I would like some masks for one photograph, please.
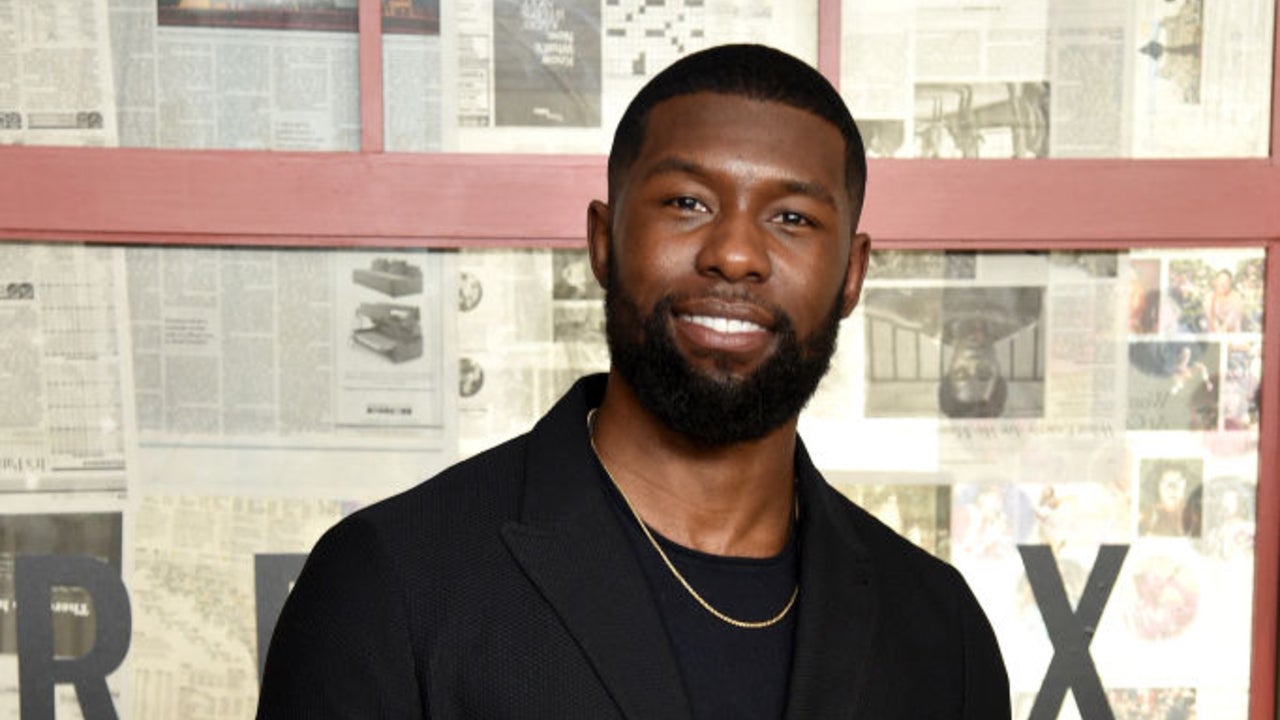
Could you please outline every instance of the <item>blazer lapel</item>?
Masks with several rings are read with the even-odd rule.
[[[525,496],[520,519],[503,527],[503,538],[514,557],[572,634],[624,716],[636,720],[652,718],[690,719],[690,710],[664,625],[634,552],[608,503],[586,432],[587,395],[598,386],[597,400],[603,389],[600,377],[580,382],[534,429],[529,438],[526,463]]]
[[[797,473],[800,480],[800,595],[786,719],[854,717],[865,679],[872,639],[876,630],[878,607],[874,590],[874,576],[864,548],[834,496],[835,490],[825,483],[809,459],[802,445],[797,446]]]

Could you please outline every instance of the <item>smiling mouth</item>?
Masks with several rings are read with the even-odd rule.
[[[766,328],[756,323],[740,319],[706,315],[678,315],[679,320],[707,328],[716,332],[728,335],[750,333],[765,332]]]

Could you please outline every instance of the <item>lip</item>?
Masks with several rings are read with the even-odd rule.
[[[689,345],[694,354],[712,353],[738,355],[748,355],[766,348],[773,340],[775,321],[773,313],[758,305],[746,302],[709,298],[681,302],[672,307],[673,323],[678,336]]]

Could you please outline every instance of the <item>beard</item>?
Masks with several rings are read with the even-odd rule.
[[[671,293],[660,299],[645,317],[632,296],[623,289],[611,267],[606,296],[606,334],[613,366],[630,386],[643,406],[671,429],[702,445],[718,447],[758,439],[797,415],[810,398],[831,364],[841,318],[842,293],[838,293],[821,325],[812,334],[799,339],[789,316],[777,306],[767,307],[775,316],[776,347],[757,369],[742,378],[731,375],[725,358],[715,361],[716,373],[696,369],[677,347],[669,327],[672,307],[679,298]]]

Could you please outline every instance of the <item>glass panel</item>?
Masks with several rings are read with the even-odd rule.
[[[97,0],[72,0],[68,2],[45,2],[41,0],[16,0],[0,4],[0,144],[111,146],[117,143],[117,135],[107,5]]]
[[[442,50],[426,37],[388,36],[384,40],[385,100],[388,149],[433,149],[438,142],[447,150],[469,152],[607,153],[614,126],[628,102],[646,80],[685,54],[711,45],[735,41],[766,42],[817,64],[817,0],[669,0],[659,3],[642,0],[558,0],[531,2],[524,0],[456,0],[442,39]],[[437,4],[414,2],[424,16],[437,11]],[[383,0],[389,18],[392,8],[406,5],[398,0]],[[433,128],[424,133],[420,128],[424,119]]]
[[[440,23],[439,0],[383,0],[383,45],[384,144],[386,151],[439,151],[443,149],[445,132],[442,61],[443,51]],[[456,85],[456,79],[450,77],[450,85]]]
[[[280,150],[358,150],[360,141],[356,0],[304,0],[288,3],[269,0],[84,0],[51,3],[40,0],[18,0],[0,12],[0,59],[10,46],[16,48],[14,63],[0,63],[0,143],[119,145],[125,147]]]
[[[1230,249],[1089,253],[875,253],[862,304],[843,329],[845,342],[826,381],[802,418],[801,432],[829,480],[907,537],[961,569],[996,627],[1012,678],[1016,718],[1027,718],[1042,688],[1056,641],[1068,636],[1043,591],[1064,588],[1072,607],[1098,623],[1089,651],[1114,716],[1246,718],[1248,701],[1263,293],[1263,251]],[[1102,717],[1098,709],[1074,693],[1047,717]],[[1105,591],[1086,602],[1080,599],[1087,580]],[[1101,571],[1108,559],[1121,564],[1114,583]],[[1028,580],[1037,571],[1054,582]]]
[[[95,556],[122,571],[134,623],[127,659],[110,680],[120,717],[175,717],[195,693],[227,718],[252,715],[260,653],[292,574],[319,534],[343,515],[527,429],[579,375],[608,369],[602,299],[583,252],[574,250],[436,251],[85,246],[0,242],[0,484],[0,654],[14,655],[12,557],[36,549]],[[834,486],[918,545],[961,569],[996,628],[1010,670],[1017,718],[1029,717],[1065,627],[1045,594],[1060,591],[1095,630],[1088,652],[1114,717],[1247,717],[1264,302],[1262,250],[1233,248],[1041,253],[875,252],[860,308],[846,321],[832,369],[801,418],[801,433],[814,460]],[[86,615],[110,624],[71,592],[54,611],[62,647],[78,649]],[[0,663],[0,714],[17,714],[16,663]],[[1052,717],[1103,717],[1073,692]]]
[[[845,0],[842,15],[842,92],[859,121],[872,156],[937,158],[1266,157],[1269,149],[1275,4],[1269,0],[1226,2],[1195,0],[1027,0],[979,4],[956,2],[902,2],[898,0]]]
[[[1071,606],[1079,609],[1082,589],[1108,559],[1119,573],[1090,604],[1100,620],[1089,651],[1114,717],[1248,717],[1263,286],[1261,249],[1115,252],[993,253],[875,252],[861,306],[842,328],[843,341],[827,377],[801,418],[801,431],[811,455],[833,485],[924,549],[957,566],[974,589],[997,630],[1011,675],[1016,718],[1028,718],[1054,653],[1043,600],[1029,579],[1057,572]],[[581,251],[507,252],[461,252],[458,265],[465,298],[458,324],[463,379],[459,422],[461,455],[481,450],[528,427],[580,374],[608,367],[599,294]],[[1069,693],[1054,717],[1104,717]]]
[[[356,0],[307,0],[286,4],[268,0],[237,2],[198,0],[158,0],[159,7],[153,49],[156,81],[153,91],[140,93],[149,101],[142,111],[153,110],[156,133],[150,144],[156,147],[291,150],[358,150],[360,142],[357,25]],[[121,105],[133,106],[129,99],[121,97]]]
[[[1011,673],[1017,718],[1028,718],[1054,653],[1050,635],[1064,630],[1045,621],[1027,570],[1057,572],[1072,608],[1101,562],[1118,560],[1118,577],[1106,583],[1090,653],[1114,717],[1248,717],[1262,307],[1262,251],[1209,249],[1114,252],[997,253],[875,252],[861,306],[842,328],[843,342],[827,378],[801,419],[801,434],[818,465],[833,485],[924,549],[959,567],[996,626]],[[530,426],[579,375],[608,367],[599,294],[581,251],[460,253],[460,455],[475,453]],[[1055,717],[1102,717],[1069,694]]]
[[[0,384],[7,400],[0,407],[0,703],[0,716],[18,716],[13,559],[18,551],[97,556],[122,575],[133,623],[126,660],[108,680],[119,717],[182,717],[195,701],[215,718],[251,718],[257,694],[259,612],[284,599],[292,560],[302,557],[323,531],[355,507],[414,484],[456,457],[454,310],[456,300],[454,254],[445,252],[92,246],[0,242]],[[63,655],[83,653],[96,625],[121,622],[73,589],[54,591],[55,650]],[[74,692],[57,694],[58,716],[79,717]]]

